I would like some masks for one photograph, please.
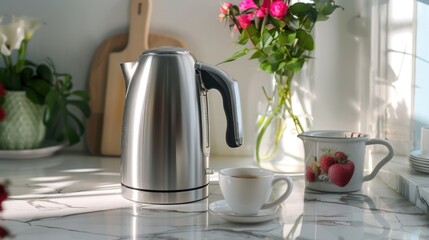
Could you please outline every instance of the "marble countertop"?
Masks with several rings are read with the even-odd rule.
[[[69,152],[63,152],[54,156],[40,159],[0,159],[0,181],[7,179],[12,183],[9,187],[10,197],[4,203],[5,210],[0,213],[0,225],[8,230],[14,239],[243,239],[429,239],[429,218],[426,213],[387,185],[378,177],[373,181],[364,183],[361,191],[347,194],[326,194],[305,190],[305,184],[302,176],[293,177],[295,185],[293,193],[282,205],[282,211],[278,218],[268,222],[257,224],[240,224],[226,222],[209,213],[207,209],[209,204],[222,198],[215,176],[210,184],[210,195],[208,199],[192,204],[160,206],[133,203],[121,197],[120,192],[119,158],[97,157]],[[219,158],[213,157],[209,165],[216,170],[227,167],[249,165],[253,161],[245,158]]]

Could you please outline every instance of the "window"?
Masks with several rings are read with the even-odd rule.
[[[414,142],[413,146],[415,150],[420,148],[420,130],[422,126],[429,126],[429,30],[429,0],[418,0],[416,8],[416,38],[415,71],[414,107],[413,120],[414,118]]]
[[[427,54],[428,34],[423,32],[424,26],[417,23],[426,24],[428,12],[427,1],[410,1],[394,0],[386,1],[378,0],[372,2],[371,17],[371,60],[370,109],[372,109],[368,126],[373,136],[385,138],[391,141],[395,146],[397,154],[408,155],[411,150],[417,147],[419,135],[417,130],[423,125],[429,125],[429,106],[429,92],[426,86],[426,93],[423,85],[428,85],[428,67]],[[422,51],[426,51],[426,61],[422,53]],[[419,12],[425,10],[426,14]]]

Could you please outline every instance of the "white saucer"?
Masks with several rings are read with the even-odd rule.
[[[220,200],[215,202],[214,202],[209,205],[209,209],[210,213],[221,219],[229,222],[240,223],[259,223],[268,221],[272,220],[276,218],[280,215],[281,209],[279,206],[267,209],[261,210],[258,214],[250,216],[245,216],[239,215],[233,212],[225,200]]]
[[[39,158],[46,157],[51,155],[65,147],[65,144],[60,144],[62,145],[44,146],[36,149],[20,150],[0,150],[0,159],[22,159]]]

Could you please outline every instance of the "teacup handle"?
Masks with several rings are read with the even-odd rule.
[[[282,202],[287,199],[292,192],[293,188],[293,182],[291,178],[287,176],[276,176],[272,182],[272,187],[277,183],[283,181],[287,182],[287,190],[278,198],[277,199],[270,202],[265,203],[261,208],[261,209],[265,209],[273,207],[280,204]]]
[[[385,146],[388,150],[389,151],[387,155],[376,165],[372,172],[368,175],[364,176],[363,181],[368,181],[373,179],[377,174],[382,167],[389,161],[393,158],[394,154],[394,152],[393,145],[389,142],[385,140],[379,139],[369,139],[366,143],[366,145],[380,144]]]

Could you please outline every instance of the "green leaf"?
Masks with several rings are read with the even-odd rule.
[[[20,76],[24,84],[25,84],[29,81],[30,81],[33,75],[33,69],[29,67],[26,67],[21,71]]]
[[[245,32],[247,33],[249,38],[251,39],[252,43],[258,43],[260,40],[260,32],[256,29],[254,25],[251,25],[247,27],[243,32]]]
[[[296,36],[296,33],[288,30],[289,31],[284,31],[280,32],[278,38],[277,37],[277,42],[281,45],[289,45],[293,44]]]
[[[45,126],[53,120],[54,113],[59,113],[58,109],[57,111],[57,107],[59,100],[60,96],[59,95],[55,90],[51,90],[47,95],[45,99],[46,109],[44,115],[44,120]]]
[[[45,125],[51,121],[53,113],[53,109],[52,108],[47,106],[45,109],[43,117],[43,122]]]
[[[77,96],[86,101],[89,101],[90,99],[89,93],[86,91],[80,90],[76,90],[74,91],[70,94]]]
[[[263,34],[262,39],[261,37],[262,48],[268,47],[268,46],[272,44],[273,40],[274,39],[272,35],[269,31],[265,31]]]
[[[50,92],[51,88],[51,87],[46,81],[39,79],[35,79],[28,82],[27,83],[27,87],[32,89],[38,93],[36,94],[38,94],[44,97]]]
[[[22,83],[21,79],[19,75],[13,74],[5,70],[0,72],[0,78],[4,85],[6,89],[11,90],[22,90]]]
[[[306,22],[305,20],[304,25],[308,25],[307,24],[311,26],[316,22],[319,14],[317,10],[314,8],[313,8],[308,12]],[[308,29],[308,26],[307,27]]]
[[[243,45],[245,45],[248,41],[249,39],[247,34],[246,31],[242,31],[240,37],[238,41],[238,44]]]
[[[273,69],[272,65],[267,61],[262,61],[259,66],[261,70],[265,71],[269,73],[273,73],[274,72]]]
[[[80,137],[75,130],[71,127],[66,127],[65,130],[65,135],[66,135],[70,146],[75,144],[79,142],[80,141]]]
[[[26,97],[32,101],[33,103],[41,105],[44,104],[44,96],[42,96],[35,91],[34,89],[28,88],[26,90]]]
[[[333,13],[337,8],[340,8],[345,9],[340,6],[335,4],[336,3],[332,0],[322,0],[324,1],[320,1],[317,5],[316,3],[316,8],[317,8],[320,14],[327,16]]]
[[[228,62],[234,61],[239,58],[246,55],[249,51],[249,49],[245,48],[241,50],[237,52],[236,52],[231,56],[225,60],[217,64],[217,65],[222,64]]]
[[[270,18],[270,22],[273,23],[271,24],[277,28],[282,29],[286,26],[286,22],[282,20],[280,20],[271,16],[268,18]]]
[[[328,19],[331,14],[338,8],[340,8],[344,10],[344,8],[338,5],[337,6],[333,0],[321,0],[317,2],[316,3],[316,8],[318,11],[319,12],[317,20],[319,21],[323,21]]]
[[[290,6],[288,11],[292,14],[298,17],[298,18],[305,17],[314,7],[312,4],[308,3],[297,2],[291,6]]]
[[[86,101],[76,100],[68,100],[67,103],[77,107],[84,115],[84,116],[89,117],[91,113],[90,108],[87,102]]]
[[[72,119],[73,119],[75,123],[79,130],[79,136],[82,136],[84,134],[85,130],[83,123],[75,116],[74,115],[70,113],[71,120]]]
[[[298,40],[298,45],[302,48],[306,50],[310,50],[310,51],[314,49],[314,41],[311,35],[312,34],[310,34],[304,30],[300,29],[299,28],[296,32],[296,36]]]
[[[290,71],[294,72],[295,73],[299,72],[302,68],[305,62],[305,60],[301,58],[294,58],[288,62],[283,66]]]
[[[264,53],[261,51],[257,51],[253,54],[252,55],[249,59],[258,59],[262,57],[265,57]]]
[[[44,64],[41,64],[37,66],[36,71],[38,76],[39,76],[44,80],[50,83],[51,82],[53,81],[53,74],[51,70],[48,66]]]

